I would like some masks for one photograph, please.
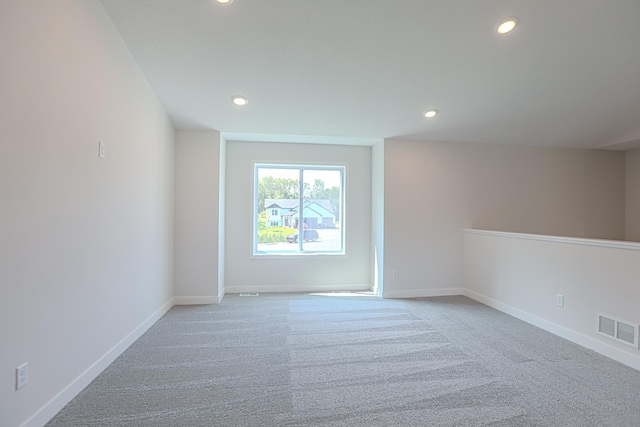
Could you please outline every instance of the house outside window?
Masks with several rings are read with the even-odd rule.
[[[345,247],[344,235],[345,166],[317,166],[254,164],[254,194],[255,204],[254,227],[254,255],[334,254],[343,256]]]

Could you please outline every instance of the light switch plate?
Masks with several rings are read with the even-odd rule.
[[[99,153],[98,153],[100,158],[104,159],[106,158],[105,149],[105,144],[101,141],[99,141]]]

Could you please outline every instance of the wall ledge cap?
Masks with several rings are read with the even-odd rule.
[[[463,234],[473,234],[484,235],[517,239],[522,239],[544,241],[558,243],[572,244],[620,249],[640,251],[640,242],[582,238],[547,235],[495,231],[474,229],[463,229]]]

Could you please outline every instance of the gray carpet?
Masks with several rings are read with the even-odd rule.
[[[47,426],[190,426],[502,426],[640,426],[640,372],[627,367],[469,299],[458,297],[405,300],[384,300],[363,296],[350,297],[297,294],[262,294],[254,298],[228,294],[219,306],[174,307],[52,420]]]

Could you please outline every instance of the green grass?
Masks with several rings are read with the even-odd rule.
[[[273,243],[286,242],[286,237],[291,234],[293,234],[297,231],[295,229],[283,227],[271,227],[267,228],[258,228],[258,243]]]

